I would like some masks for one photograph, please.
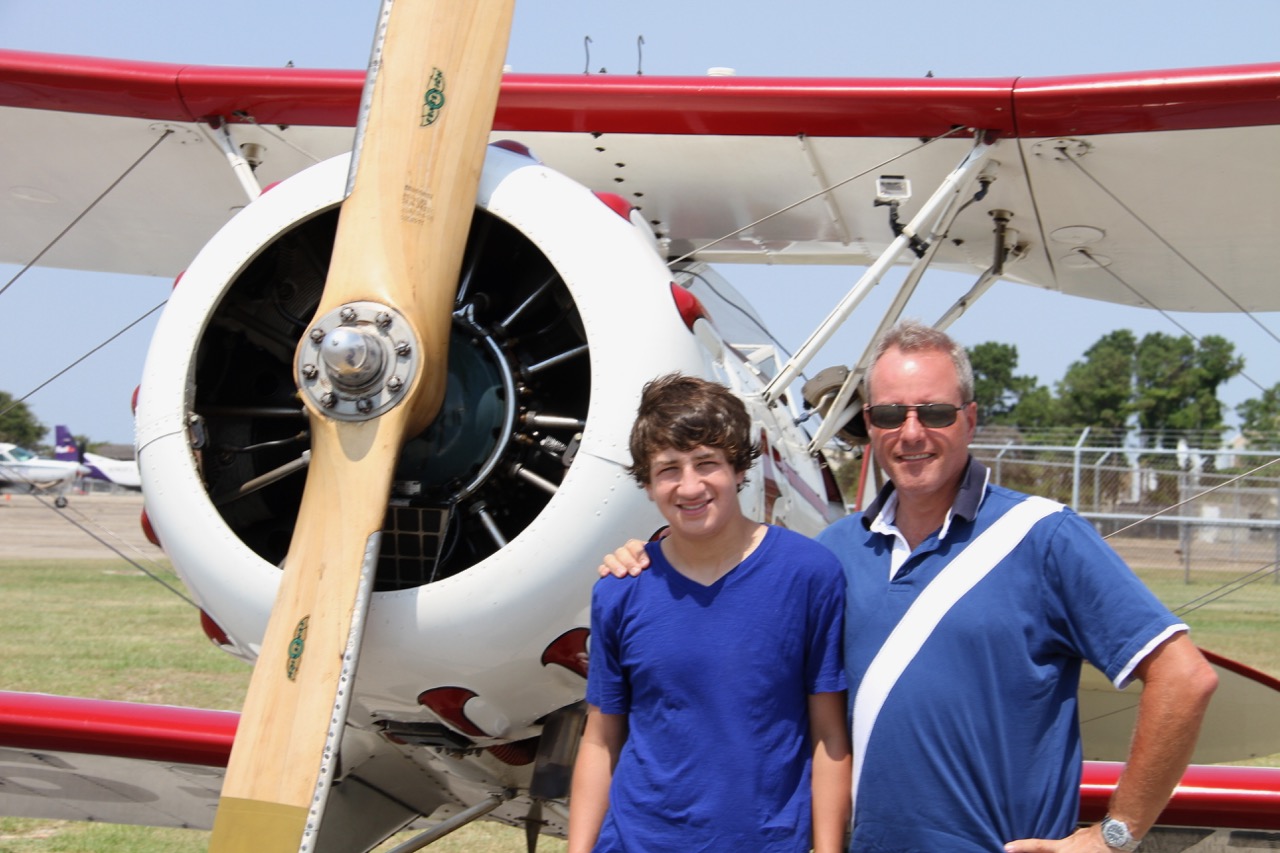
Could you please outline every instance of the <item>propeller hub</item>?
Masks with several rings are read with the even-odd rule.
[[[354,326],[340,326],[325,336],[319,347],[320,357],[331,381],[336,387],[355,393],[367,389],[381,377],[385,361],[384,353],[373,330]]]
[[[320,411],[338,420],[359,421],[377,417],[399,403],[403,398],[419,368],[418,346],[412,328],[399,312],[383,304],[362,301],[345,304],[317,319],[300,345],[295,366],[295,379],[300,389]]]

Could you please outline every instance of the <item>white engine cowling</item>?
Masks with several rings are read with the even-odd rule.
[[[648,533],[661,520],[625,473],[627,434],[640,387],[656,375],[675,370],[707,375],[715,366],[672,303],[671,274],[655,251],[652,235],[585,189],[520,152],[494,146],[489,150],[455,314],[448,401],[437,423],[407,446],[396,478],[360,671],[359,702],[372,717],[423,719],[419,693],[444,685],[474,692],[465,710],[476,740],[518,738],[540,714],[581,697],[582,678],[568,671],[544,678],[543,653],[562,633],[584,627],[594,564],[626,534]],[[305,477],[301,468],[252,491],[245,486],[295,462],[307,447],[307,422],[292,382],[292,353],[308,327],[324,278],[347,167],[345,156],[321,164],[266,192],[210,241],[180,280],[155,336],[139,397],[136,433],[150,519],[175,566],[236,652],[252,658],[264,630]],[[540,702],[521,694],[516,715],[506,700],[511,687],[547,693]]]

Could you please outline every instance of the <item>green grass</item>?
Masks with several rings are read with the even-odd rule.
[[[0,853],[118,853],[195,853],[206,850],[208,834],[188,830],[147,828],[130,826],[59,821],[0,818]]]
[[[248,682],[249,668],[216,649],[201,633],[195,608],[121,560],[66,561],[0,561],[0,659],[5,660],[3,689],[225,709],[238,709]],[[1274,675],[1280,675],[1280,587],[1269,578],[1216,600],[1208,600],[1231,575],[1200,571],[1187,585],[1180,570],[1138,569],[1140,575],[1164,602],[1175,609],[1205,595],[1203,602],[1184,614],[1199,645]],[[208,834],[204,832],[32,819],[0,818],[0,853],[193,853],[206,850]],[[525,846],[522,830],[480,821],[427,848],[436,853],[523,853]],[[538,847],[544,853],[564,851],[564,842],[544,837]],[[382,847],[385,851],[413,835],[405,832]],[[1280,764],[1275,755],[1263,763]]]
[[[249,667],[216,649],[200,631],[198,610],[125,562],[110,560],[0,562],[0,593],[3,597],[3,626],[0,630],[0,656],[5,662],[4,689],[225,709],[238,709],[248,682]],[[163,566],[166,580],[181,589],[177,579]]]
[[[0,560],[0,660],[5,661],[0,689],[234,710],[239,708],[249,681],[250,667],[215,648],[202,634],[197,609],[123,561]],[[0,817],[0,853],[195,853],[207,848],[208,832],[79,822]],[[482,821],[462,829],[429,847],[433,853],[525,853],[523,830]],[[539,842],[539,853],[558,853],[566,848],[558,839],[544,838]],[[166,564],[157,569],[165,580],[183,589]],[[388,850],[415,834],[402,833],[379,849]]]
[[[1185,583],[1182,570],[1137,568],[1137,573],[1159,598],[1186,622],[1197,645],[1266,673],[1280,677],[1280,585],[1273,574],[1241,587],[1236,581],[1237,575],[1227,572],[1201,571],[1194,573],[1190,581]]]
[[[47,820],[0,818],[0,853],[203,853],[207,849],[209,833],[200,831]],[[510,827],[479,821],[425,848],[433,853],[525,853],[526,849],[523,832]],[[539,853],[558,853],[565,850],[564,842],[544,837],[538,844]],[[413,837],[413,832],[398,835],[377,849],[384,852]]]
[[[1185,621],[1191,629],[1191,636],[1198,646],[1273,676],[1280,677],[1280,585],[1275,574],[1248,577],[1231,572],[1197,571],[1187,581],[1181,569],[1139,569],[1137,573],[1159,598]],[[1275,755],[1232,763],[1261,766],[1280,766],[1280,753]]]
[[[81,822],[0,817],[0,853],[206,853],[210,833],[202,831],[131,826]],[[430,853],[525,853],[526,847],[523,830],[483,821],[465,827],[428,846]],[[538,847],[539,853],[562,853],[567,847],[560,839],[541,838]],[[403,832],[379,846],[378,851],[388,851],[415,836],[416,832]]]

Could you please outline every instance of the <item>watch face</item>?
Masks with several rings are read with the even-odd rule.
[[[1132,837],[1126,825],[1120,821],[1109,818],[1102,823],[1101,829],[1104,842],[1110,847],[1126,850],[1131,849]]]

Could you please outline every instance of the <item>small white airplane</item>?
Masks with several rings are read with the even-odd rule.
[[[0,442],[0,492],[11,493],[56,493],[55,504],[59,508],[67,506],[67,495],[78,478],[89,473],[88,468],[74,461],[44,458],[25,448],[12,443]]]
[[[205,633],[229,653],[258,664],[243,715],[0,693],[0,775],[0,812],[209,828],[232,822],[245,834],[286,826],[285,841],[252,849],[367,850],[406,825],[425,825],[423,843],[480,816],[556,836],[565,833],[567,780],[580,719],[592,568],[618,541],[659,526],[659,516],[625,473],[627,434],[642,383],[674,369],[710,377],[736,388],[754,416],[766,451],[741,498],[751,515],[811,534],[845,510],[822,450],[856,412],[857,361],[812,392],[817,418],[790,389],[817,349],[895,262],[912,269],[882,325],[892,324],[929,266],[972,271],[976,284],[939,315],[944,326],[1000,278],[1167,310],[1280,310],[1269,276],[1280,264],[1280,178],[1270,154],[1280,148],[1280,65],[1029,80],[819,80],[507,75],[474,152],[453,150],[425,177],[397,165],[422,153],[385,124],[386,97],[359,106],[364,74],[296,69],[223,69],[0,51],[0,160],[28,164],[23,192],[0,196],[0,261],[23,261],[126,166],[139,164],[43,261],[48,265],[182,276],[156,333],[143,377],[135,427],[149,522],[201,608]],[[709,263],[866,263],[869,271],[793,359],[776,347],[760,318]],[[1164,821],[1214,831],[1280,831],[1280,769],[1197,766],[1187,773]],[[1280,681],[1217,659],[1224,685],[1194,760],[1213,763],[1280,751],[1275,719]],[[428,74],[408,72],[413,127],[446,127],[451,105],[481,103],[484,77],[434,40]],[[1134,699],[1085,688],[1081,702],[1088,756],[1115,761],[1125,754]],[[1081,819],[1100,818],[1117,765],[1089,764],[1081,794]],[[389,30],[376,85],[405,79]],[[456,253],[456,264],[442,273],[418,256],[422,244]],[[475,177],[462,204],[440,174]],[[470,230],[443,237],[434,230],[471,218]],[[365,127],[352,170],[352,121]],[[391,267],[387,280],[351,275]]]
[[[133,490],[141,490],[141,478],[136,460],[128,459],[116,459],[80,449],[73,435],[65,425],[56,425],[55,430],[55,459],[77,463],[84,467],[87,472],[82,477],[100,480]]]

